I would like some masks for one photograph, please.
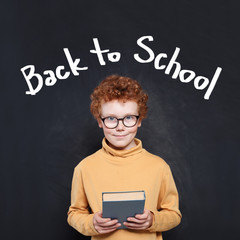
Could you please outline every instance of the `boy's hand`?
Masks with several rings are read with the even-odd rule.
[[[127,228],[137,230],[144,230],[148,228],[152,225],[153,219],[153,213],[146,209],[144,209],[144,213],[142,214],[138,214],[134,217],[130,217],[126,220],[129,222],[125,222],[123,223]]]
[[[93,220],[93,224],[96,230],[101,234],[109,233],[114,231],[119,227],[122,225],[119,222],[118,224],[118,220],[112,220],[109,218],[102,218],[102,211],[100,212],[96,212],[94,215]]]

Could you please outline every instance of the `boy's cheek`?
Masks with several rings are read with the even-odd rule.
[[[108,129],[103,127],[102,126],[105,137],[106,135],[110,135],[114,132],[113,131],[112,129]]]

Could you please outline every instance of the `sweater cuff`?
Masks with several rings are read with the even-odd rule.
[[[179,214],[174,211],[167,211],[161,210],[163,211],[150,211],[152,212],[154,216],[153,219],[152,226],[147,229],[150,232],[160,232],[167,231],[177,226],[181,221],[181,216],[180,212]]]

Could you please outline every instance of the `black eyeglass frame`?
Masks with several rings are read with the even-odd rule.
[[[105,125],[105,119],[111,117],[111,116],[106,117],[104,118],[100,117],[100,118],[104,124],[106,128],[110,129],[114,129],[115,128],[119,125],[119,121],[121,120],[124,126],[128,128],[134,127],[137,123],[140,116],[138,115],[128,115],[123,118],[119,118],[113,117],[113,118],[117,119],[117,125],[114,127],[110,128]],[[133,116],[137,118],[135,119],[137,119],[135,124],[132,126],[127,126],[124,124],[124,120],[126,117],[130,117],[128,116]]]

